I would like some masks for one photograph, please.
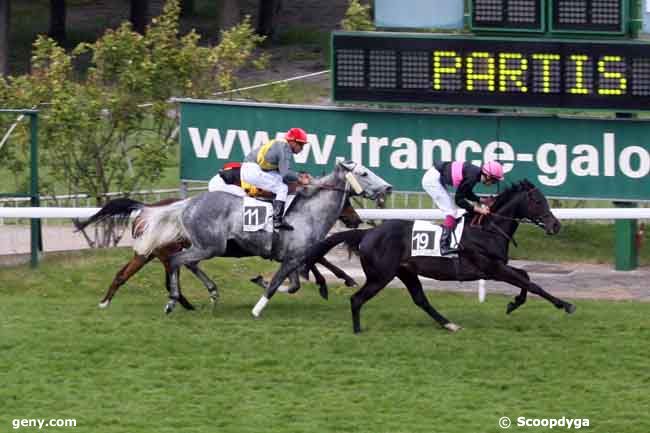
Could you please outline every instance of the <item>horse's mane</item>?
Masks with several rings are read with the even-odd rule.
[[[497,195],[493,208],[497,209],[501,207],[510,201],[517,194],[523,191],[528,191],[535,188],[535,185],[527,179],[520,180],[522,181],[514,183],[508,187],[503,191]]]

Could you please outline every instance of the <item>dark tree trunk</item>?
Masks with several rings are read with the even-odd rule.
[[[181,0],[180,3],[181,10],[180,11],[180,16],[183,17],[188,17],[193,15],[195,11],[195,1],[193,0]]]
[[[10,0],[0,0],[0,75],[9,75],[9,36],[10,14]]]
[[[274,20],[281,7],[281,0],[259,0],[259,12],[256,32],[261,35],[272,37],[274,32]]]
[[[50,16],[49,35],[61,45],[65,43],[66,39],[66,0],[50,0]]]
[[[135,31],[141,34],[145,34],[146,26],[148,22],[149,4],[149,0],[131,0],[130,20]]]
[[[236,25],[240,22],[240,12],[238,0],[223,0],[219,2],[221,6],[219,16],[219,26],[220,30],[227,30]]]

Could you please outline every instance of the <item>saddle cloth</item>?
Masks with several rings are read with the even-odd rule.
[[[427,220],[415,220],[413,226],[412,232],[411,257],[419,256],[440,257],[440,240],[442,232],[442,227]],[[450,248],[456,248],[460,241],[463,230],[465,218],[460,218],[454,231],[450,244]]]
[[[243,196],[243,232],[255,232],[260,231],[273,232],[273,209],[272,202],[267,200],[261,200],[247,196]],[[288,195],[284,210],[285,214],[290,207],[296,195]]]

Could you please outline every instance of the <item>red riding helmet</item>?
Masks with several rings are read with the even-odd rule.
[[[285,135],[285,139],[288,141],[294,141],[302,143],[306,143],[307,141],[307,134],[303,129],[299,128],[292,128],[288,130],[288,131]]]

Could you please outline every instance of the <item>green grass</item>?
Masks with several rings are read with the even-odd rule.
[[[498,432],[497,421],[502,416],[590,418],[589,432],[646,433],[650,427],[644,408],[650,383],[646,362],[650,320],[648,303],[579,301],[576,315],[569,316],[534,298],[512,316],[503,314],[507,298],[491,294],[487,303],[478,305],[472,297],[450,294],[428,295],[438,310],[466,328],[456,335],[440,329],[412,303],[404,290],[385,290],[363,310],[364,335],[354,336],[350,330],[349,289],[333,288],[329,302],[322,301],[310,285],[294,296],[279,294],[271,301],[261,320],[251,320],[250,309],[261,293],[246,279],[260,269],[275,268],[264,260],[216,260],[203,265],[222,287],[222,301],[213,312],[199,283],[188,276],[183,281],[186,295],[200,308],[196,312],[177,311],[165,318],[161,267],[152,265],[128,283],[108,310],[99,311],[95,304],[114,273],[131,254],[124,249],[63,256],[49,256],[38,270],[21,267],[0,269],[0,394],[2,431],[9,431],[14,418],[75,418],[78,432],[365,432],[371,433]],[[547,429],[512,427],[511,431],[541,432]]]

